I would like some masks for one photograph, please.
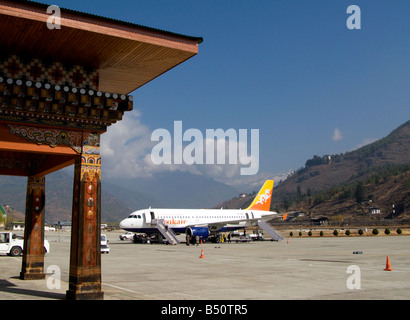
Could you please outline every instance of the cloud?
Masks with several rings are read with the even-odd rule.
[[[131,113],[127,113],[124,117],[121,122],[115,124],[109,127],[106,133],[101,136],[102,173],[108,177],[115,177],[122,178],[127,177],[134,178],[138,176],[145,177],[152,175],[150,166],[146,161],[146,156],[150,151],[153,144],[150,139],[150,131],[149,127],[141,123],[140,114],[136,109]]]
[[[240,176],[240,168],[259,167],[259,154],[247,156],[243,151],[251,148],[243,145],[241,141],[233,141],[232,145],[238,152],[236,163],[232,163],[228,157],[229,149],[228,143],[223,143],[219,144],[217,140],[213,141],[215,154],[213,164],[207,164],[206,160],[206,145],[210,143],[203,131],[203,163],[194,162],[190,164],[184,161],[180,164],[175,164],[173,147],[158,153],[158,145],[161,141],[151,141],[152,130],[141,121],[141,114],[137,109],[130,113],[126,113],[122,121],[110,126],[107,131],[101,137],[102,172],[104,176],[114,178],[131,178],[142,177],[140,178],[152,177],[155,173],[164,172],[172,172],[177,170],[189,172],[193,174],[206,176],[221,181],[234,178]],[[220,154],[225,154],[225,162],[218,162],[216,156]],[[160,163],[161,158],[167,158],[172,160],[166,163],[156,164],[153,162]],[[183,144],[183,152],[187,146],[191,145],[192,141],[188,141]],[[171,141],[173,142],[173,132],[171,131]],[[183,160],[190,157],[190,153]],[[242,154],[238,155],[241,148]]]
[[[334,131],[333,135],[332,140],[336,142],[341,141],[343,138],[342,134],[340,130],[341,129],[335,128]]]

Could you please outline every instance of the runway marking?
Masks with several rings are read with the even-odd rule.
[[[349,261],[345,260],[347,261],[337,260],[329,260],[313,259],[299,259],[300,261],[304,261],[321,262],[331,262],[346,263],[350,263],[353,261]]]
[[[121,287],[114,285],[104,282],[103,281],[102,285],[108,286],[113,288],[129,292],[132,293],[145,295],[143,293],[139,292],[129,289]]]
[[[110,287],[128,292],[150,298],[151,299],[158,299],[158,298],[161,294],[165,295],[166,294],[168,295],[168,293],[159,293],[155,296],[154,295],[144,294],[144,293],[129,289],[118,286],[103,282],[102,285],[104,285]],[[191,298],[193,298],[202,299],[202,297],[195,295],[190,294],[182,292],[174,292],[177,294],[190,297]],[[163,300],[166,298],[160,298]]]

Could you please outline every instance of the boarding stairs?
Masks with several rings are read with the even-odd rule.
[[[173,230],[164,224],[164,220],[162,219],[157,219],[155,220],[156,224],[156,227],[163,236],[167,239],[170,244],[175,245],[180,243],[180,242]]]
[[[271,227],[263,220],[259,220],[258,223],[259,227],[260,227],[267,233],[271,236],[273,240],[278,241],[285,239]]]

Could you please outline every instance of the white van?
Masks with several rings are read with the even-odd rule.
[[[4,253],[8,255],[14,256],[18,256],[22,254],[23,251],[24,241],[22,237],[12,233],[13,232],[0,232],[0,253]],[[47,239],[45,237],[44,239],[44,254],[50,252],[50,245]]]
[[[105,234],[101,234],[101,253],[107,253],[107,255],[110,251],[110,248],[108,244],[109,240],[108,240],[106,235]]]

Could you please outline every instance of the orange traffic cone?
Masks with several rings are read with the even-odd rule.
[[[198,257],[204,259],[205,258],[203,253],[203,249],[201,249],[201,255],[202,256]]]
[[[384,271],[393,271],[393,270],[390,265],[389,257],[387,255],[386,264],[386,269],[385,267]]]

